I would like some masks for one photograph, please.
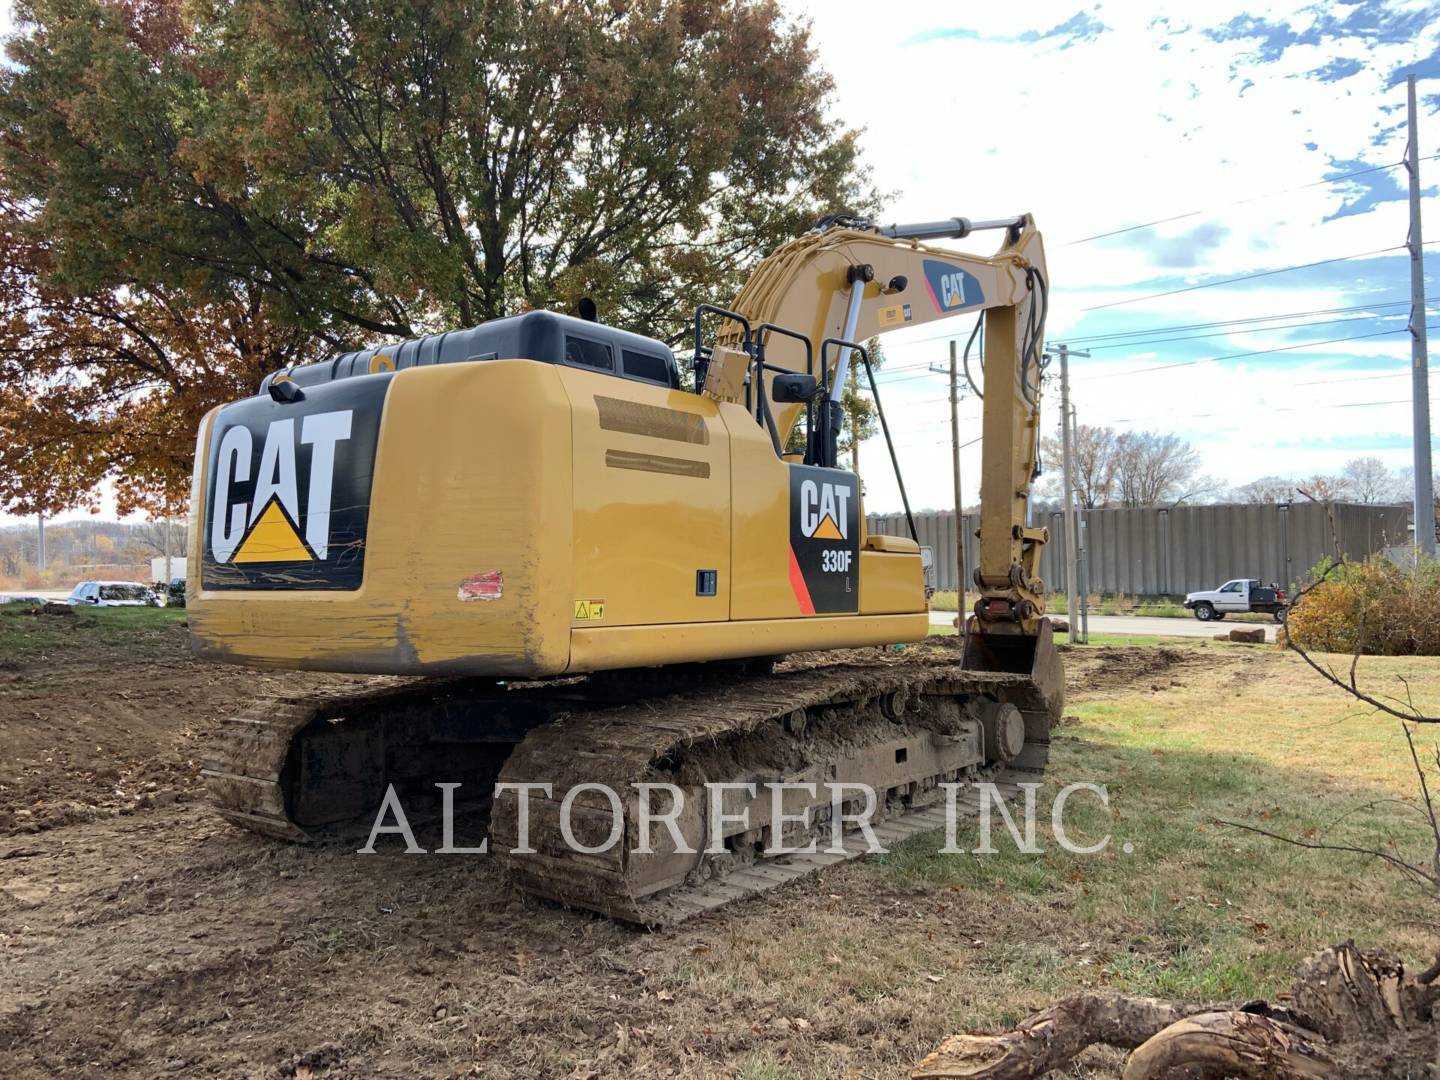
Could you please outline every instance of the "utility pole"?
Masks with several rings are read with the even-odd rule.
[[[961,636],[965,635],[966,599],[967,592],[966,577],[966,542],[963,512],[958,411],[959,394],[957,342],[953,339],[949,343],[949,364],[947,369],[931,364],[928,368],[931,372],[948,375],[949,383],[950,418],[952,449],[952,469],[956,538],[955,544],[957,607],[957,628]]]
[[[1073,469],[1074,450],[1069,393],[1068,362],[1072,351],[1067,344],[1057,344],[1061,371],[1061,400],[1063,479],[1063,507],[1066,556],[1066,571],[1068,640],[1072,645],[1080,642],[1080,614],[1079,610],[1077,532],[1074,510],[1075,503]],[[1088,351],[1074,350],[1073,355],[1088,358]]]
[[[1410,230],[1407,242],[1411,263],[1411,308],[1409,329],[1412,337],[1412,386],[1415,542],[1419,553],[1434,557],[1436,549],[1428,380],[1428,356],[1423,257],[1415,76],[1411,74],[1407,80],[1408,98],[1408,142],[1405,162],[1409,178]]]
[[[45,514],[41,511],[37,516],[37,572],[43,574],[47,560],[46,555],[45,532]]]
[[[949,385],[950,421],[952,444],[952,465],[956,536],[957,600],[958,627],[963,638],[966,619],[966,596],[967,592],[964,525],[958,414],[958,385],[957,342],[952,339],[949,343]]]
[[[1075,501],[1074,512],[1076,540],[1076,555],[1075,560],[1079,598],[1079,619],[1080,643],[1088,645],[1088,621],[1089,571],[1087,545],[1087,532],[1083,507],[1079,498],[1078,484],[1072,486]],[[1072,403],[1069,410],[1071,438],[1071,450],[1073,454],[1077,428],[1076,408]],[[1073,463],[1071,473],[1076,472]]]

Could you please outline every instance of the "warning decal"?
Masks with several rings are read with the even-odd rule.
[[[574,621],[600,621],[604,620],[605,600],[601,599],[584,599],[575,601]]]
[[[859,544],[860,538],[858,481],[854,473],[800,465],[790,465],[790,553],[789,579],[802,614],[857,613],[859,604]]]
[[[883,328],[897,326],[912,321],[913,313],[910,303],[883,307],[878,310],[878,323]]]

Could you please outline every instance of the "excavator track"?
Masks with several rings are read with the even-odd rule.
[[[266,698],[224,723],[203,765],[208,788],[220,814],[239,826],[273,837],[304,841],[371,824],[389,784],[435,800],[435,782],[457,782],[486,795],[501,782],[490,811],[490,846],[525,893],[649,927],[662,927],[810,874],[871,850],[858,827],[832,832],[834,784],[866,784],[877,792],[871,823],[881,845],[944,824],[945,783],[990,779],[1006,794],[1017,783],[1041,778],[1048,758],[1050,727],[1059,710],[1058,686],[1026,674],[970,670],[960,664],[908,657],[817,664],[794,659],[772,674],[734,666],[726,678],[694,678],[677,692],[672,681],[602,677],[507,687],[488,680],[399,679],[365,691]],[[662,823],[650,829],[650,851],[641,847],[638,785],[674,785],[649,789],[651,814],[674,812],[679,841]],[[780,839],[791,849],[816,841],[814,852],[771,855],[773,797],[787,816]],[[711,820],[708,784],[727,784],[716,807],[747,822]],[[862,792],[844,787],[839,808],[848,815],[862,809]],[[974,789],[964,789],[957,806],[974,809]],[[816,786],[774,790],[773,783]],[[521,792],[520,783],[549,787]]]
[[[1048,760],[1051,722],[1059,703],[1045,700],[1029,676],[932,665],[878,663],[820,667],[741,682],[717,691],[680,695],[612,710],[570,716],[528,734],[501,771],[501,784],[549,784],[550,794],[530,793],[526,836],[520,836],[520,791],[503,789],[491,812],[492,849],[506,859],[516,882],[528,893],[650,927],[666,926],[869,852],[869,841],[858,828],[832,833],[832,782],[868,783],[877,793],[872,827],[882,846],[945,824],[945,783],[990,779],[1006,795],[1020,782],[1040,780]],[[677,823],[691,852],[680,851],[672,835],[657,826],[650,831],[648,855],[640,851],[638,783],[677,786],[686,796]],[[816,784],[817,792],[787,791],[786,815],[811,810],[810,827],[784,831],[783,846],[816,850],[766,856],[772,837],[772,807],[763,784]],[[749,822],[727,826],[721,851],[705,825],[711,802],[704,784],[756,784],[756,797],[728,801],[727,815],[750,809]],[[987,729],[1006,705],[1018,710],[1024,729],[1024,746],[1008,763],[986,755]],[[596,784],[623,798],[622,840],[601,852],[582,851],[562,833],[562,805],[569,791],[581,786],[568,812],[571,836],[587,848],[601,848],[615,827],[616,805]],[[675,809],[667,794],[649,806],[652,816]],[[976,807],[973,788],[956,800],[959,810]]]
[[[360,690],[270,696],[258,699],[236,716],[225,718],[207,746],[201,769],[211,802],[225,819],[256,833],[292,841],[318,840],[374,818],[389,784],[405,792],[423,789],[433,796],[435,781],[459,782],[473,790],[490,788],[505,757],[531,727],[551,721],[555,702],[508,690],[493,680],[393,678]]]

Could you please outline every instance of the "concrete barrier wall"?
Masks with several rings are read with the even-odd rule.
[[[1085,511],[1092,592],[1138,595],[1170,595],[1211,588],[1235,577],[1252,577],[1289,586],[1305,580],[1311,568],[1336,550],[1336,536],[1346,558],[1359,558],[1409,540],[1408,511],[1405,506],[1301,503],[1252,505],[1236,504],[1190,506],[1170,509],[1104,509]],[[934,550],[937,589],[956,589],[955,516],[952,511],[926,511],[915,514],[920,543]],[[1062,514],[1056,512],[1037,515],[1037,523],[1050,527],[1050,541],[1042,557],[1041,574],[1049,590],[1065,590],[1065,546]],[[867,514],[867,528],[872,533],[909,536],[904,514]],[[978,554],[978,515],[964,515],[968,585],[972,580]]]

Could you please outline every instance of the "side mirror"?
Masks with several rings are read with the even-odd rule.
[[[807,374],[782,374],[775,377],[772,383],[772,399],[778,403],[802,403],[812,400],[816,393],[818,386],[817,377]]]

